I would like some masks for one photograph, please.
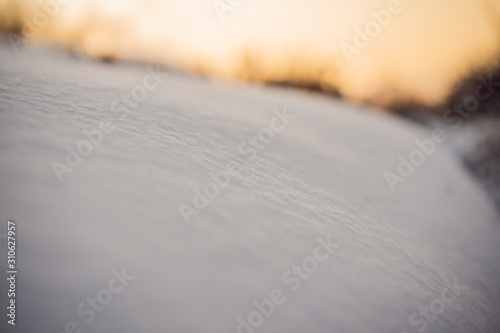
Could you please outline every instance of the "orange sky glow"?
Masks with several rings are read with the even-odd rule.
[[[500,40],[500,1],[488,0],[272,0],[57,0],[34,1],[30,0],[16,0],[15,11],[11,0],[0,0],[1,18],[22,19],[27,40],[47,40],[90,56],[152,61],[218,78],[264,81],[314,82],[326,89],[338,89],[346,98],[382,105],[408,100],[430,105],[440,102],[448,95],[456,82],[473,71],[498,63]],[[44,12],[48,20],[43,20]]]

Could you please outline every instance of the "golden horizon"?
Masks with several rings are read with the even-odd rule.
[[[25,40],[46,40],[92,57],[150,61],[213,77],[260,82],[288,82],[300,85],[315,85],[326,91],[336,90],[349,99],[384,105],[403,101],[413,101],[430,106],[442,102],[460,80],[474,72],[497,65],[500,55],[500,4],[493,0],[443,0],[438,3],[427,0],[383,0],[329,1],[325,0],[303,1],[276,0],[271,3],[260,0],[150,0],[141,2],[137,0],[118,1],[114,0],[89,1],[77,0],[0,0],[2,30],[22,32]]]

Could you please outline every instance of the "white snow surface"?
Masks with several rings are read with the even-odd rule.
[[[286,298],[255,332],[416,332],[422,325],[410,326],[409,317],[439,297],[447,282],[455,278],[468,288],[425,327],[425,332],[500,332],[500,218],[493,205],[453,155],[442,146],[391,193],[383,172],[397,170],[399,154],[407,157],[416,147],[413,140],[431,137],[426,129],[384,113],[317,94],[282,89],[215,82],[173,72],[126,118],[111,109],[110,103],[140,83],[147,73],[143,64],[109,64],[77,58],[66,53],[37,47],[26,47],[17,55],[4,43],[0,45],[0,231],[5,233],[8,218],[17,220],[17,326],[6,325],[6,280],[0,281],[2,309],[0,328],[2,332],[64,332],[66,322],[74,321],[83,332],[237,332],[238,316],[245,318],[256,309],[252,302],[268,299],[272,290],[281,289]],[[230,160],[241,164],[241,172],[187,225],[179,211],[179,203],[192,205],[193,191],[212,181],[208,173],[222,171]],[[81,164],[59,182],[51,166],[54,161],[65,163],[66,149],[85,139],[81,131],[95,128],[106,118],[116,126]],[[328,237],[341,245],[294,291],[282,279],[283,273],[313,254],[319,237]],[[249,162],[237,147],[270,123],[274,110],[285,108],[297,117]],[[89,323],[75,311],[79,305],[108,286],[114,268],[136,277]],[[2,269],[6,268],[6,242],[2,238]]]

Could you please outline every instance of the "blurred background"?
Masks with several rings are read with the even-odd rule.
[[[372,105],[401,114],[431,126],[447,126],[446,111],[461,103],[463,99],[474,92],[480,75],[486,80],[497,82],[500,59],[500,0],[350,0],[273,0],[106,0],[0,0],[0,30],[15,51],[30,43],[46,43],[67,49],[79,56],[97,58],[108,62],[121,61],[136,61],[156,63],[214,79],[248,81],[257,84],[275,84],[317,90],[330,95]],[[455,131],[450,144],[500,202],[500,167],[500,146],[498,113],[499,93],[496,88],[468,117],[460,116],[465,124]]]
[[[478,71],[493,69],[498,64],[500,45],[500,1],[492,0],[399,0],[308,0],[171,0],[0,0],[0,28],[5,33],[14,33],[10,37],[23,36],[21,42],[43,40],[72,50],[83,55],[110,60],[138,60],[158,62],[208,76],[264,82],[288,83],[312,87],[327,91],[336,91],[348,98],[386,106],[396,103],[414,102],[425,105],[436,105],[448,97],[457,83]],[[369,25],[373,20],[379,25]],[[362,31],[361,37],[356,33]]]

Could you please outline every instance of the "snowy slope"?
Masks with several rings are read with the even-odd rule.
[[[147,65],[106,64],[74,58],[63,53],[28,47],[16,56],[5,44],[0,48],[0,231],[5,232],[7,218],[18,222],[18,315],[16,328],[6,324],[2,313],[1,332],[50,332],[77,331],[72,321],[84,332],[238,332],[238,316],[246,319],[257,309],[253,302],[269,299],[273,290],[282,290],[281,302],[258,327],[239,328],[239,332],[418,332],[498,332],[500,328],[500,220],[496,210],[451,153],[440,148],[391,193],[383,172],[397,170],[399,155],[407,156],[415,149],[414,138],[429,138],[427,130],[384,114],[325,97],[293,91],[216,83],[175,73],[162,74],[160,84],[125,117],[110,106],[114,100],[143,83]],[[74,149],[85,137],[81,130],[91,131],[107,118],[115,127],[60,183],[52,168],[53,161],[64,164],[68,145]],[[194,188],[200,189],[212,181],[210,174],[226,170],[230,160],[240,165],[239,173],[187,224],[180,212],[179,204],[193,205]],[[237,148],[259,133],[284,109],[295,116],[252,160]],[[290,272],[293,265],[312,265],[309,259],[329,234],[338,247],[297,285],[297,275]],[[86,306],[87,298],[108,296],[113,272],[123,270],[135,277],[99,311]],[[462,289],[450,303],[439,302],[448,283],[456,278]],[[444,304],[439,314],[427,320],[420,314],[411,316],[434,301],[434,306]],[[0,282],[2,307],[6,306],[6,281]],[[2,245],[2,263],[6,257],[5,241]]]

